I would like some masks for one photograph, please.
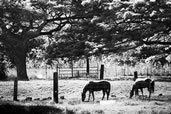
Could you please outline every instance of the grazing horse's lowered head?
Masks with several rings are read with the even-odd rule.
[[[138,89],[142,89],[141,90],[143,94],[143,88],[147,88],[149,92],[149,99],[150,101],[151,93],[154,93],[155,81],[149,78],[144,78],[146,79],[137,79],[134,83],[132,89],[130,93],[130,98],[132,98],[134,94],[135,91],[135,95],[138,95]]]
[[[103,91],[103,95],[102,100],[103,100],[106,92],[107,96],[107,100],[108,100],[110,92],[110,83],[106,81],[95,82],[91,81],[87,84],[86,84],[84,88],[83,87],[83,91],[81,95],[82,99],[82,101],[85,101],[86,96],[86,92],[89,91],[89,93],[88,102],[90,99],[91,93],[93,97],[93,102],[94,100],[94,91]]]
[[[86,97],[86,93],[85,95],[86,92],[82,92],[81,97],[83,102],[84,101]]]

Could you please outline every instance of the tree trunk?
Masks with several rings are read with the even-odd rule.
[[[20,47],[20,48],[15,49],[14,55],[15,53],[14,58],[14,60],[16,65],[17,73],[18,80],[28,81],[29,79],[27,75],[26,64],[26,52],[24,47]]]

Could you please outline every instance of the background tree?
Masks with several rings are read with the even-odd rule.
[[[152,1],[154,2],[143,0],[145,1],[140,1],[138,0],[134,2],[112,2],[112,4],[110,4],[110,7],[106,13],[106,16],[105,14],[99,18],[96,24],[97,26],[97,24],[104,27],[105,24],[106,32],[105,30],[106,35],[103,34],[99,35],[103,40],[103,50],[107,53],[117,53],[119,54],[131,49],[137,49],[138,47],[142,47],[142,49],[139,54],[143,54],[143,57],[147,57],[151,56],[155,54],[162,54],[167,56],[170,52],[170,43],[171,45],[170,36],[170,27],[171,17],[170,19],[171,4],[167,1]],[[144,51],[142,50],[146,48],[152,49],[157,53],[146,54],[150,51]],[[151,45],[151,47],[150,48],[146,45]]]
[[[123,9],[121,15],[119,16],[122,16],[124,24],[122,31],[125,36],[130,40],[138,43],[138,42],[143,45],[143,44],[150,45],[154,45],[158,44],[158,46],[164,45],[166,47],[164,48],[169,47],[170,43],[171,45],[170,38],[170,27],[171,19],[170,17],[171,5],[166,2],[159,3],[156,1],[157,2],[152,2],[148,1],[150,2],[139,2],[132,4],[124,4],[128,6],[124,8],[126,9]]]
[[[126,6],[121,11],[118,16],[121,16],[123,19],[122,23],[121,21],[123,27],[121,33],[125,36],[131,41],[135,44],[137,44],[142,47],[138,49],[138,53],[134,53],[133,55],[138,57],[140,59],[145,59],[151,56],[158,55],[156,58],[157,62],[159,62],[163,65],[167,62],[166,58],[170,53],[170,47],[171,43],[170,39],[171,25],[170,27],[171,21],[170,14],[171,8],[171,4],[167,1],[152,1],[154,2],[148,1],[140,1],[131,4],[123,3]]]

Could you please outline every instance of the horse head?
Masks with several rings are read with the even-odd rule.
[[[82,93],[82,99],[83,103],[86,97],[86,94],[84,93]]]
[[[130,93],[130,97],[128,98],[132,98],[134,94],[134,91],[136,91],[135,88],[136,85],[134,84]]]
[[[88,88],[90,84],[89,82],[88,85],[87,83],[83,89],[83,91],[81,95],[82,99],[82,101],[84,101],[86,97],[86,93],[88,90]]]

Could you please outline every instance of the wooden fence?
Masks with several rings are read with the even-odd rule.
[[[171,65],[162,67],[147,66],[143,65],[141,66],[139,65],[138,67],[138,65],[134,67],[128,66],[115,66],[105,67],[104,73],[104,77],[108,77],[106,78],[110,77],[123,76],[132,76],[134,75],[134,71],[137,71],[138,73],[138,75],[145,76],[171,76]]]
[[[98,66],[96,67],[90,67],[89,72],[89,74],[87,74],[87,70],[86,67],[80,67],[82,68],[78,67],[71,67],[73,68],[65,67],[58,67],[57,69],[59,78],[76,78],[80,77],[93,78],[98,78],[99,76],[99,71],[100,73]]]

